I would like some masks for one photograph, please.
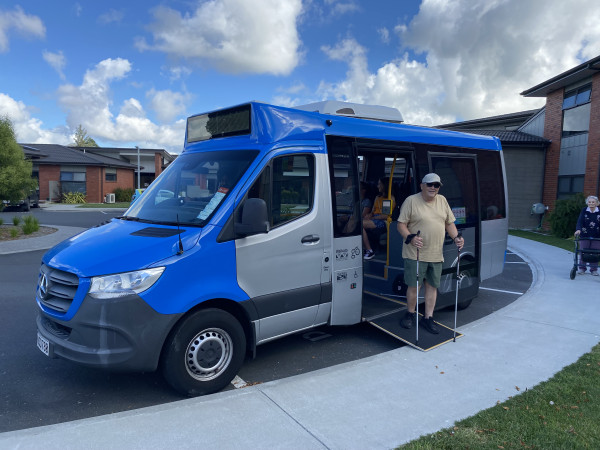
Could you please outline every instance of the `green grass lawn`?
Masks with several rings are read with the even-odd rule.
[[[518,230],[509,230],[509,234],[515,236],[525,238],[546,244],[561,248],[570,251],[574,251],[574,237],[567,239],[559,238],[551,235],[538,232]]]
[[[424,436],[398,448],[407,449],[501,449],[505,448],[572,449],[592,449],[600,447],[600,345],[596,345],[590,353],[584,355],[575,363],[565,368],[549,380],[502,403],[456,423],[453,427],[444,429],[433,434]]]
[[[123,209],[124,208],[129,208],[130,204],[130,202],[119,202],[117,203],[91,203],[79,204],[78,207],[81,208],[119,208]]]
[[[565,368],[550,379],[506,401],[466,419],[456,422],[454,426],[420,438],[400,447],[404,449],[506,449],[510,448],[527,449],[589,449],[600,448],[600,343],[573,364]],[[535,232],[511,230],[510,235],[526,238],[572,251],[574,248],[573,239],[563,239]]]

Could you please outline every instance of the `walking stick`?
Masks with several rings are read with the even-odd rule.
[[[416,344],[418,344],[419,334],[418,308],[419,304],[418,305],[419,291],[419,247],[417,247],[416,271],[417,284],[416,289],[416,296],[415,315],[416,340]],[[416,233],[416,237],[420,237],[420,230]]]
[[[459,276],[460,272],[460,248],[458,248],[457,267],[457,274],[456,272],[457,278],[456,287],[455,308],[454,323],[453,338],[453,342],[456,342],[457,315],[458,303],[459,282],[460,280]],[[459,237],[462,237],[462,235],[459,231],[455,239]]]

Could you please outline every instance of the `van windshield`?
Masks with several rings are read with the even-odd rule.
[[[185,153],[180,156],[145,190],[143,194],[126,212],[120,219],[170,225],[191,225],[202,226],[214,213],[233,189],[256,156],[259,151],[220,151],[196,153]]]

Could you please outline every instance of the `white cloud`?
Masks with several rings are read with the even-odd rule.
[[[345,13],[354,12],[360,10],[360,8],[356,0],[325,0],[325,4],[331,8],[331,14],[335,16],[336,15],[347,14]]]
[[[106,25],[112,23],[117,23],[122,22],[125,15],[122,10],[116,10],[111,8],[109,11],[99,16],[98,21],[101,24]]]
[[[377,31],[383,43],[388,44],[390,41],[390,35],[389,30],[385,27],[383,27],[377,30]]]
[[[116,117],[111,113],[112,99],[110,84],[123,79],[131,72],[131,63],[123,58],[103,60],[85,74],[82,84],[78,86],[69,84],[61,86],[58,91],[58,101],[67,114],[66,122],[72,130],[81,125],[97,141],[114,143],[118,145],[127,145],[127,143],[149,147],[163,147],[170,151],[178,151],[182,145],[186,122],[182,120],[166,125],[158,125],[150,120],[140,101],[134,98],[130,98],[124,101]],[[158,118],[173,120],[176,115],[184,112],[184,105],[187,100],[187,95],[169,91],[150,91],[148,95],[152,107],[157,109]]]
[[[170,91],[172,90],[157,91],[153,89],[146,93],[146,95],[150,100],[150,106],[160,122],[165,123],[172,121],[178,116],[185,114],[188,105],[191,99],[191,95]]]
[[[46,29],[42,21],[38,16],[26,14],[20,6],[16,6],[12,11],[0,9],[0,53],[5,52],[9,50],[9,40],[8,35],[11,30],[15,30],[22,35],[26,37],[45,38]]]
[[[166,69],[168,73],[168,77],[171,82],[177,81],[185,78],[192,74],[192,70],[185,66],[177,66],[175,67],[170,67]]]
[[[167,7],[159,7],[154,10],[154,22],[149,27],[153,37],[153,44],[141,38],[136,43],[137,49],[161,51],[178,59],[187,59],[199,63],[208,62],[222,71],[230,73],[265,73],[279,75],[289,74],[298,64],[301,56],[301,45],[296,25],[302,10],[302,0],[258,0],[251,2],[244,0],[211,0],[198,3],[195,10],[183,13]]]
[[[543,105],[543,100],[521,98],[520,92],[598,55],[600,47],[600,11],[595,0],[574,0],[567,2],[560,0],[500,0],[493,2],[486,0],[424,0],[418,13],[408,25],[400,24],[394,29],[404,48],[403,55],[385,64],[374,73],[369,73],[365,49],[352,39],[344,40],[334,47],[323,47],[324,52],[333,60],[348,60],[349,68],[346,79],[333,83],[321,83],[319,94],[324,98],[382,104],[399,107],[407,122],[429,125],[532,109]]]
[[[52,143],[66,145],[70,144],[71,140],[67,134],[67,130],[59,128],[52,130],[44,129],[42,121],[32,117],[27,107],[23,102],[15,100],[7,94],[0,93],[0,116],[5,116],[9,118],[13,124],[15,131],[17,141],[21,143]]]
[[[55,53],[47,51],[43,51],[43,56],[44,60],[57,72],[63,81],[65,77],[63,70],[66,64],[66,60],[62,51]]]

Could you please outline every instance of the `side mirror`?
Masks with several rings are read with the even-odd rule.
[[[249,198],[244,202],[242,212],[241,223],[235,222],[235,234],[240,237],[244,237],[257,234],[263,234],[269,232],[269,223],[266,203],[263,199],[257,198]]]

